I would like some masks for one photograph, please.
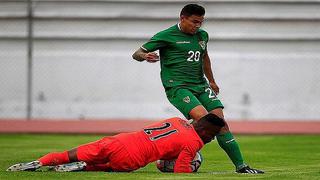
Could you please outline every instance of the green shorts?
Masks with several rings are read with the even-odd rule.
[[[187,119],[191,119],[190,115],[189,114],[192,109],[199,105],[200,105],[204,106],[207,111],[209,112],[217,108],[224,108],[224,106],[223,105],[214,92],[208,85],[194,85],[192,86],[183,86],[166,88],[166,93],[167,97],[171,104],[173,104]]]

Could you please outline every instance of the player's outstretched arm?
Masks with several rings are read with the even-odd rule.
[[[200,149],[199,147],[195,145],[195,146],[186,145],[180,153],[176,161],[174,168],[174,173],[192,173],[193,171],[193,170],[190,163],[192,161],[196,154]]]
[[[159,61],[159,56],[154,52],[148,52],[141,48],[139,48],[132,56],[132,58],[136,60],[141,62],[142,61],[146,60],[148,62],[153,63]]]

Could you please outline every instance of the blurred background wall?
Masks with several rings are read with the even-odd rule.
[[[114,118],[121,119],[140,118],[155,119],[181,115],[167,100],[159,76],[160,71],[159,64],[140,63],[131,59],[132,53],[157,32],[178,22],[181,8],[192,1],[144,0],[35,0],[31,1],[15,0],[0,0],[0,118],[32,118],[109,119]],[[196,2],[206,7],[206,19],[202,27],[210,34],[210,41],[208,46],[215,78],[220,88],[220,97],[224,104],[226,118],[237,120],[320,120],[320,0],[205,0]]]

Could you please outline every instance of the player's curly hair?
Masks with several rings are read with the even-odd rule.
[[[204,7],[201,6],[197,4],[188,4],[184,6],[180,13],[180,16],[184,15],[185,16],[193,16],[191,15],[203,16],[205,14],[205,10]]]

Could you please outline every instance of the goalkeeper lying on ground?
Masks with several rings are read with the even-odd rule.
[[[174,169],[174,173],[188,173],[193,172],[190,163],[198,151],[207,143],[214,139],[215,135],[217,135],[221,128],[225,125],[223,120],[214,114],[208,114],[192,125],[188,124],[185,120],[178,118],[172,118],[159,122],[147,127],[140,131],[129,133],[123,133],[113,136],[105,137],[97,141],[89,143],[68,151],[50,153],[42,157],[35,161],[13,165],[6,170],[9,171],[26,171],[35,170],[43,166],[55,166],[55,170],[64,172],[85,170],[86,171],[105,171],[128,172],[133,171],[145,166],[149,163],[153,162],[159,159],[167,159],[165,160],[177,159]]]

